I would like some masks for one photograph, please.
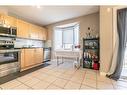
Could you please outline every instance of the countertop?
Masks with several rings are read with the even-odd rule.
[[[38,48],[42,48],[47,49],[52,47],[16,47],[13,49],[31,49]]]

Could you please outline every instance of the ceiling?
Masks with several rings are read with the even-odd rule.
[[[18,16],[18,17],[33,23],[44,26],[47,25],[57,22],[69,19],[74,18],[85,15],[93,13],[98,12],[99,8],[98,6],[2,6],[2,8],[5,8],[8,12],[8,14]]]

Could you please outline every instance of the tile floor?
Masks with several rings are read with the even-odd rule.
[[[117,82],[107,78],[99,75],[99,71],[92,70],[81,68],[77,70],[78,69],[74,69],[71,62],[62,64],[58,66],[57,66],[55,61],[49,62],[51,65],[48,66],[37,70],[24,76],[18,78],[8,82],[0,85],[0,89],[12,89],[17,90],[22,89],[46,89],[48,90],[50,89],[63,90],[61,89],[68,90],[76,89],[83,90],[87,89],[85,90],[104,89],[127,89],[127,82],[121,81],[117,81]]]

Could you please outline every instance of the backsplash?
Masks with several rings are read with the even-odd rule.
[[[44,41],[34,40],[26,39],[16,38],[15,45],[14,47],[16,48],[27,47],[44,47]]]
[[[0,40],[5,40],[7,41],[10,40],[8,41],[13,40],[13,38],[5,37],[0,37]]]
[[[14,40],[14,47],[16,48],[29,47],[44,47],[45,44],[44,43],[46,42],[38,40],[24,39],[20,38],[16,38],[16,40],[13,39],[15,38],[4,37],[0,37],[0,40],[4,40],[9,41],[7,40],[11,41],[9,40]]]

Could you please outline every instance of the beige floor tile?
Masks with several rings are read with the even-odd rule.
[[[31,89],[33,89],[23,84],[20,85],[13,88],[15,90],[22,90]]]
[[[47,68],[43,68],[38,71],[41,73],[46,73],[50,71],[51,70]]]
[[[97,82],[97,89],[103,89],[101,90],[106,89],[114,89],[113,85],[109,83],[101,82]]]
[[[65,74],[73,75],[76,71],[75,69],[72,69],[70,70],[65,71],[64,75]]]
[[[51,70],[45,73],[48,73],[46,74],[52,75],[53,73],[57,73],[55,71]]]
[[[41,81],[31,87],[34,89],[46,89],[50,84],[50,83],[43,81]]]
[[[53,84],[52,84],[48,86],[49,87],[45,89],[49,90],[61,90],[63,89]]]
[[[1,85],[1,88],[4,89],[11,89],[19,85],[21,85],[21,82],[20,82],[16,80],[11,80],[13,81],[10,81]]]
[[[69,80],[77,83],[82,83],[83,79],[84,78],[77,77],[73,77]]]
[[[96,75],[97,74],[93,75],[89,74],[85,74],[85,78],[88,79],[93,80],[97,80]]]
[[[69,81],[65,86],[64,89],[72,90],[76,89],[80,89],[80,86],[81,84]]]
[[[30,87],[31,87],[39,82],[40,82],[40,80],[36,78],[31,78],[33,79],[23,82],[23,83]]]
[[[27,75],[23,76],[16,79],[21,82],[25,82],[30,80],[34,77],[31,77]]]
[[[40,80],[44,80],[50,76],[50,75],[43,73],[40,75],[35,77]]]
[[[66,70],[64,69],[54,68],[56,69],[51,69],[56,72],[65,73]]]
[[[86,70],[84,69],[79,68],[81,69],[77,69],[75,73],[76,75],[76,73],[79,74],[85,74],[86,72]]]
[[[44,68],[51,70],[56,66],[53,65],[51,65]]]
[[[61,73],[59,72],[51,71],[47,73],[51,75],[53,76],[56,76],[57,77],[61,75]]]
[[[88,69],[86,70],[86,74],[96,74],[98,72],[96,70]]]
[[[90,87],[82,84],[80,89],[83,90],[95,90],[97,88]]]
[[[43,80],[49,82],[47,83],[52,83],[53,82],[57,79],[59,78],[52,76],[50,76],[46,78]]]
[[[50,62],[48,63],[52,63],[52,64],[44,68],[42,68],[26,75],[18,78],[15,80],[13,80],[17,82],[13,82],[11,81],[0,86],[1,87],[5,89],[31,89],[31,86],[34,89],[47,89],[52,90],[65,88],[63,89],[80,89],[84,90],[87,89],[91,90],[98,89],[113,89],[113,86],[116,89],[126,89],[127,87],[127,83],[119,81],[117,82],[105,77],[106,76],[101,76],[99,75],[99,71],[88,69],[81,68],[79,69],[74,69],[73,66],[72,61],[67,62],[67,61],[62,64],[58,66],[57,66],[55,61]]]
[[[84,79],[82,83],[83,84],[91,87],[96,88],[96,83],[97,85],[96,80]]]
[[[72,77],[72,75],[64,74],[59,75],[61,76],[57,76],[60,78],[70,80]]]
[[[112,80],[104,76],[98,75],[97,77],[97,81],[100,82],[110,83],[111,85],[112,81]]]
[[[58,77],[61,76],[62,73],[60,72],[56,72],[51,75]]]
[[[63,79],[58,79],[51,84],[53,84],[59,87],[63,88],[66,84],[68,81]]]
[[[78,74],[74,74],[73,77],[82,78],[82,79],[86,76]]]
[[[40,75],[43,74],[38,71],[35,71],[27,75],[30,75],[31,77],[35,77]]]
[[[86,74],[81,72],[77,71],[79,72],[75,72],[74,75],[84,76]]]

